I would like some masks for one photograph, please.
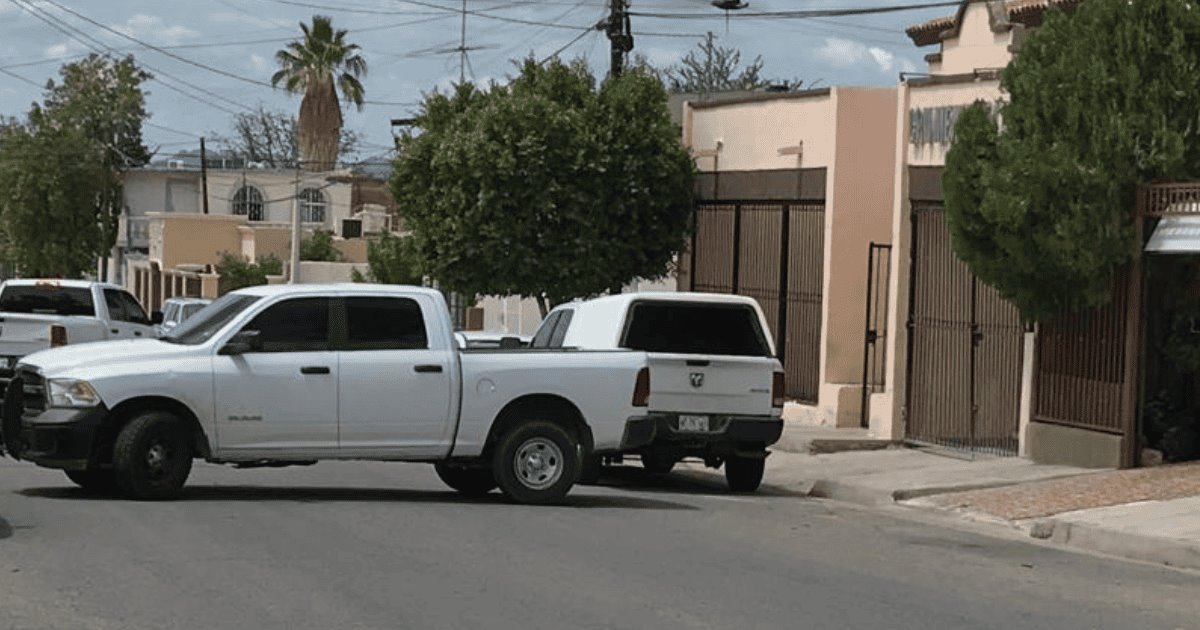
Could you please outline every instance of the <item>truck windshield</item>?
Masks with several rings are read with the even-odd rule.
[[[674,301],[639,301],[631,305],[621,346],[628,349],[660,353],[767,357],[771,355],[757,312],[746,304],[693,303]]]
[[[260,299],[256,296],[233,294],[227,294],[212,303],[192,317],[181,323],[160,339],[166,342],[187,345],[198,345],[211,338],[238,315]]]
[[[77,287],[64,287],[49,283],[32,285],[7,285],[0,294],[0,311],[14,313],[40,314],[66,316],[95,316],[95,310],[90,289]]]

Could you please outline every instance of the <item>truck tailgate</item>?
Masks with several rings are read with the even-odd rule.
[[[50,343],[49,334],[51,322],[49,318],[25,315],[0,314],[0,358],[21,357],[49,348]],[[5,365],[0,362],[0,368]]]
[[[755,415],[770,415],[772,411],[772,385],[776,362],[773,358],[737,356],[702,356],[694,355],[649,353],[650,385],[649,412]]]

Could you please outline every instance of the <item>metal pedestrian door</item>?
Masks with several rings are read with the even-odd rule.
[[[915,205],[913,210],[906,419],[906,439],[915,443],[931,444],[972,452],[1012,455],[1017,454],[1024,327],[1018,310],[990,287],[978,281],[965,264],[954,254],[942,204]]]

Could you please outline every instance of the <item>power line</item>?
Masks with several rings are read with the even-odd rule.
[[[80,43],[94,52],[101,54],[111,54],[117,51],[82,31],[51,15],[44,15],[42,10],[28,0],[8,0],[12,3],[21,8],[35,18],[47,24],[67,37]],[[154,80],[166,87],[183,95],[230,114],[237,114],[235,110],[218,104],[206,98],[193,94],[166,81],[164,77],[198,92],[247,110],[253,109],[225,98],[142,62],[141,64],[155,73]]]
[[[263,0],[282,4],[337,12],[366,14],[373,15],[412,15],[412,12],[381,10],[319,4],[297,0]],[[468,14],[491,20],[517,24],[574,30],[585,27],[582,26],[557,24],[539,21],[495,15],[480,9],[466,11]],[[458,15],[461,10],[418,0],[395,0],[395,1],[413,5],[432,8]]]
[[[598,29],[594,27],[585,30],[558,49],[539,62],[539,64],[544,64],[556,57],[561,53],[582,39],[589,34],[596,32]]]
[[[783,11],[749,12],[742,11],[729,13],[729,16],[737,18],[784,18],[803,19],[807,18],[851,16],[903,12],[931,8],[957,7],[961,5],[961,0],[878,7],[865,7],[830,9],[793,10]],[[628,15],[640,17],[672,19],[713,19],[725,17],[714,13],[681,13],[659,12],[642,12],[630,11]]]

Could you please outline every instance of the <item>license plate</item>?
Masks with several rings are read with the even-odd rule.
[[[709,431],[709,416],[685,415],[679,415],[678,428],[680,432],[705,432]]]

